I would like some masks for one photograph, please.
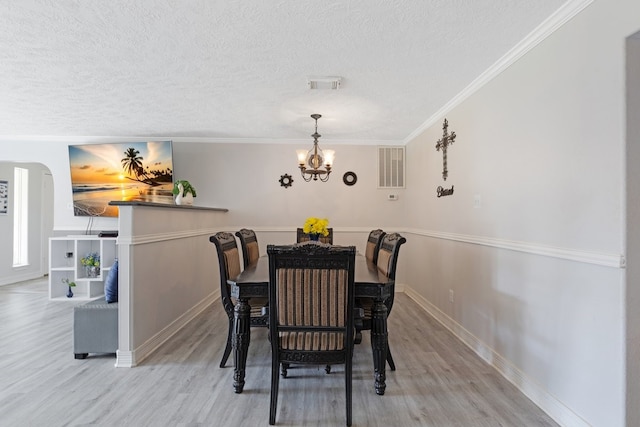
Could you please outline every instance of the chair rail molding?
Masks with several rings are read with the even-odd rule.
[[[364,227],[334,227],[334,235],[339,238],[340,234],[363,234],[368,235],[372,228],[380,228],[385,230],[394,231],[404,235],[413,235],[485,246],[543,256],[615,268],[626,268],[626,259],[624,254],[585,251],[580,249],[558,247],[530,242],[523,242],[483,236],[459,234],[446,232],[393,226],[376,225]],[[295,236],[296,226],[263,227],[252,225],[240,225],[236,226],[224,226],[229,232],[244,228],[250,228],[257,232],[264,233],[290,233]]]
[[[626,268],[626,260],[624,254],[613,254],[594,252],[577,249],[557,247],[529,242],[523,242],[480,236],[451,233],[445,232],[414,229],[406,229],[403,233],[418,235],[432,238],[455,241],[466,243],[486,246],[544,256],[616,268]]]

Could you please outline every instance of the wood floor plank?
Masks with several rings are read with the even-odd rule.
[[[0,287],[0,403],[1,425],[60,426],[243,426],[268,425],[270,386],[270,351],[266,329],[253,329],[248,357],[245,389],[242,394],[234,394],[232,359],[226,368],[219,368],[227,331],[226,316],[217,302],[136,368],[114,368],[114,355],[91,355],[87,360],[74,360],[72,350],[72,307],[83,302],[74,300],[52,302],[48,300],[46,279]],[[363,342],[355,348],[353,377],[353,426],[557,426],[555,422],[405,295],[398,294],[389,321],[390,344],[398,371],[387,371],[387,390],[383,397],[373,391],[372,357],[368,332],[363,334]],[[328,376],[322,367],[295,367],[289,371],[289,377],[280,381],[277,426],[342,426],[345,422],[343,366],[335,366]]]

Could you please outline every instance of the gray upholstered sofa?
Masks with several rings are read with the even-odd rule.
[[[74,306],[73,323],[73,332],[74,354],[75,359],[85,359],[89,353],[116,353],[118,346],[118,302],[107,303],[104,297],[91,301],[81,305]]]

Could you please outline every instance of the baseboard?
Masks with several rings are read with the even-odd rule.
[[[135,367],[151,354],[159,347],[177,333],[202,312],[213,304],[214,301],[220,298],[220,291],[218,290],[209,295],[179,317],[166,327],[144,343],[132,351],[125,352],[118,350],[117,353],[116,367]]]
[[[130,368],[135,366],[133,362],[134,357],[133,352],[129,351],[125,351],[117,350],[116,353],[116,359],[115,368]]]
[[[0,286],[10,285],[31,280],[40,279],[44,279],[45,277],[42,273],[38,272],[27,272],[20,274],[15,274],[11,276],[0,278]]]
[[[508,360],[497,353],[490,347],[475,336],[407,285],[402,285],[403,292],[414,301],[437,321],[450,331],[481,358],[496,370],[546,413],[562,426],[581,427],[589,427],[588,423],[560,401],[539,386],[539,384],[528,377]]]

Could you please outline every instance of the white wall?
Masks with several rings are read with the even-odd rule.
[[[307,216],[327,216],[334,227],[367,227],[372,224],[394,228],[400,226],[408,201],[402,197],[403,190],[393,190],[400,195],[399,201],[387,202],[388,190],[377,190],[377,152],[374,146],[342,145],[321,144],[322,148],[336,149],[336,165],[328,183],[302,181],[297,166],[296,148],[310,148],[313,141],[310,137],[308,142],[302,145],[228,144],[186,143],[175,139],[173,143],[175,178],[187,179],[195,185],[198,192],[195,205],[228,208],[232,224],[259,227],[284,227],[301,226]],[[55,231],[84,230],[88,222],[87,217],[73,217],[71,186],[67,145],[81,143],[76,140],[44,142],[32,141],[7,144],[7,156],[12,160],[41,162],[50,168],[54,179],[56,194],[54,209]],[[93,230],[117,229],[117,218],[96,218]],[[354,171],[358,177],[357,183],[349,188],[342,182],[342,175],[348,171]],[[293,185],[288,188],[280,187],[279,178],[285,173],[293,176]]]
[[[407,281],[418,299],[503,372],[553,416],[566,425],[622,426],[625,422],[625,376],[624,271],[619,261],[624,253],[625,38],[640,28],[640,2],[630,0],[614,2],[596,1],[475,94],[446,114],[450,131],[455,131],[458,137],[449,150],[449,180],[441,180],[442,154],[434,148],[442,133],[441,121],[407,144],[409,183],[422,182],[427,190],[411,184],[406,196],[411,202],[407,224],[423,236],[413,236],[414,247],[409,253],[410,272]],[[454,196],[436,199],[435,187],[455,185]],[[449,289],[454,290],[454,303],[449,303]],[[474,208],[475,198],[480,197],[481,207]]]
[[[136,365],[170,337],[214,302],[220,295],[219,275],[214,246],[208,241],[211,235],[222,228],[226,222],[227,212],[192,208],[185,208],[138,206],[121,206],[119,216],[120,223],[118,241],[119,279],[118,346],[116,367],[131,367]]]
[[[387,195],[391,191],[377,189],[377,152],[375,146],[332,146],[325,143],[321,148],[336,150],[336,164],[328,182],[304,182],[297,168],[295,149],[300,147],[292,145],[236,144],[191,144],[180,143],[174,144],[175,168],[177,179],[186,178],[196,185],[198,192],[196,203],[206,206],[229,208],[231,224],[258,227],[301,227],[307,216],[328,217],[331,226],[343,228],[369,226],[373,224],[390,227],[400,227],[403,223],[402,218],[408,202],[401,196],[398,201],[388,202]],[[350,187],[343,184],[342,175],[348,171],[354,171],[358,177],[357,183]],[[292,187],[286,188],[280,186],[279,180],[282,174],[292,175],[294,181]],[[301,148],[311,148],[310,141]],[[393,191],[401,195],[402,191]]]

